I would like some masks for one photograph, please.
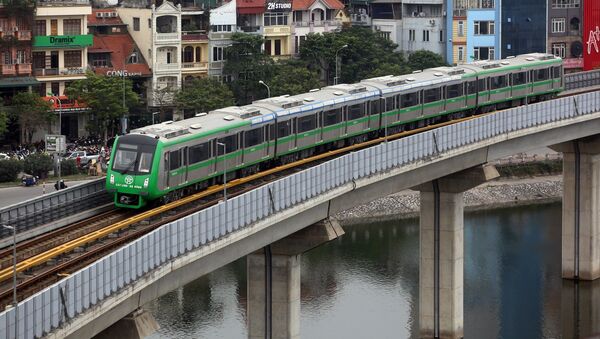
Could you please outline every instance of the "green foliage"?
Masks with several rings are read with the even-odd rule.
[[[17,159],[9,159],[0,161],[0,182],[16,181],[18,174],[22,171],[23,167],[23,162]]]
[[[192,82],[184,84],[184,86],[175,96],[175,102],[178,109],[187,110],[192,110],[196,113],[205,112],[219,108],[230,106],[234,104],[233,94],[227,86],[216,80],[211,78],[202,78],[200,79],[194,79]]]
[[[66,176],[67,175],[71,175],[78,174],[78,170],[76,162],[77,161],[73,159],[69,159],[67,160],[61,161],[61,174]]]
[[[239,33],[234,33],[232,36],[233,45],[226,49],[226,60],[223,71],[224,75],[231,75],[233,80],[230,86],[235,96],[238,105],[244,105],[249,103],[258,98],[265,96],[261,94],[264,89],[257,81],[261,80],[268,82],[274,73],[274,63],[270,56],[265,55],[261,50],[261,46],[264,40],[261,36],[251,34]]]
[[[109,129],[114,130],[117,121],[127,113],[129,109],[137,104],[139,100],[138,95],[132,89],[132,82],[128,79],[124,79],[120,77],[110,77],[88,72],[85,79],[73,82],[66,90],[66,95],[83,103],[91,109],[92,114],[94,114],[96,123],[88,127],[93,134],[103,134],[106,141]],[[125,105],[123,105],[123,96],[125,99]]]
[[[8,115],[5,111],[1,110],[0,111],[0,136],[2,136],[7,132],[8,128],[9,119]],[[2,109],[1,105],[0,108],[1,109]]]
[[[392,74],[397,75],[404,74],[410,71],[402,55],[395,51],[397,45],[375,33],[370,28],[356,27],[349,27],[337,32],[318,34],[308,34],[306,40],[300,46],[300,58],[306,62],[312,69],[321,72],[321,78],[325,80],[327,84],[332,84],[335,76],[336,58],[336,51],[340,61],[341,70],[339,83],[353,83],[369,77],[385,74]],[[348,46],[343,48],[344,44]]]
[[[511,164],[496,166],[499,173],[502,177],[519,177],[517,178],[531,177],[543,175],[553,175],[562,173],[562,160],[543,160],[541,161],[531,162]]]
[[[24,160],[23,169],[25,173],[40,177],[41,178],[46,178],[48,173],[53,167],[53,162],[51,158],[48,154],[44,153],[35,153],[30,155]]]
[[[443,59],[441,55],[425,50],[421,50],[413,53],[409,56],[408,61],[409,66],[412,71],[443,66],[447,66]]]
[[[276,65],[275,74],[268,84],[271,87],[271,96],[278,96],[287,94],[294,95],[307,92],[312,89],[321,87],[318,75],[315,71],[308,69],[306,63],[300,60],[287,60],[281,62]]]
[[[21,92],[14,95],[12,101],[14,118],[17,119],[24,133],[23,143],[31,143],[33,135],[37,129],[45,125],[47,125],[56,117],[51,110],[51,103],[44,101],[37,93]]]

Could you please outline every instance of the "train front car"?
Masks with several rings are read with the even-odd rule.
[[[152,188],[156,180],[156,172],[152,168],[158,168],[159,156],[155,155],[160,140],[148,135],[143,135],[131,134],[123,136],[117,138],[112,151],[110,167],[107,173],[107,191],[114,195],[115,206],[120,207],[137,209],[145,206],[148,201],[155,198]]]

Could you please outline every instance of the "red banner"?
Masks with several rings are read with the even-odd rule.
[[[600,1],[596,0],[584,0],[584,8],[583,43],[583,47],[584,70],[590,70],[600,68]]]

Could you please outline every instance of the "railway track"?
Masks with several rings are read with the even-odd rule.
[[[26,242],[30,245],[20,243],[17,248],[17,269],[19,273],[17,281],[18,299],[21,300],[105,255],[122,245],[140,237],[165,224],[218,203],[222,200],[224,185],[214,185],[203,191],[164,205],[127,217],[121,215],[122,219],[114,220],[104,227],[90,228],[79,233],[84,235],[73,237],[65,237],[58,245],[55,236],[39,240],[46,235]],[[482,114],[427,126],[375,139],[334,150],[264,171],[250,176],[229,181],[226,186],[229,198],[236,196],[295,172],[305,169],[341,155],[377,144],[451,124],[457,123],[483,116]],[[0,252],[0,303],[0,308],[12,303],[12,260],[11,247]],[[562,96],[564,97],[590,92],[594,90],[584,90]],[[98,221],[107,220],[107,216],[101,215],[91,218]],[[68,227],[77,228],[78,223]],[[25,252],[32,255],[24,254],[20,255],[19,252]],[[112,219],[120,217],[112,215]],[[81,223],[89,222],[89,219]]]

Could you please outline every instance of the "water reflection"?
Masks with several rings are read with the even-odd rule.
[[[464,317],[465,338],[583,338],[600,331],[600,281],[575,284],[560,278],[560,204],[520,208],[468,214],[465,219],[465,282]],[[305,338],[367,338],[376,333],[376,338],[418,338],[418,263],[419,237],[418,220],[348,226],[344,237],[312,251],[302,257],[302,274],[301,335]],[[245,314],[246,302],[245,260],[241,259],[147,305],[162,327],[152,338],[245,338],[247,334]]]

